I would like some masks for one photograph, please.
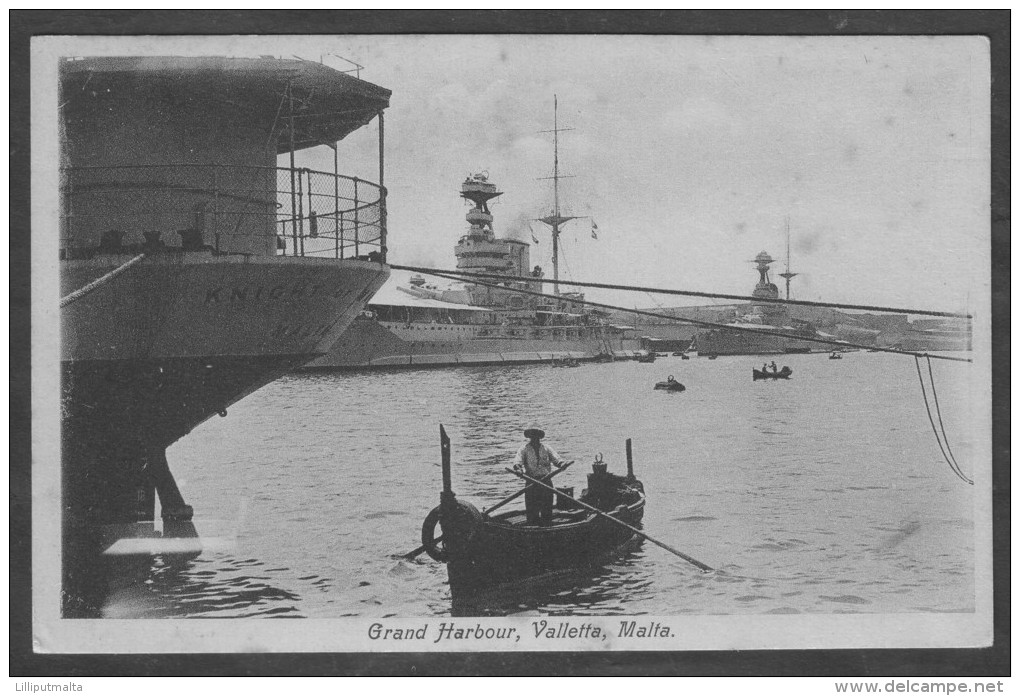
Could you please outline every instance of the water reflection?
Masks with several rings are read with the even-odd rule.
[[[214,616],[220,618],[240,618],[262,616],[302,618],[299,608],[300,596],[274,585],[262,562],[252,559],[238,559],[212,556],[186,562],[157,556],[148,567],[131,575],[121,572],[111,584],[111,591],[103,610],[103,618],[165,618]]]

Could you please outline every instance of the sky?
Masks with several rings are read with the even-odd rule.
[[[561,185],[562,210],[585,218],[565,226],[561,278],[749,295],[758,277],[750,260],[763,249],[777,259],[776,275],[785,265],[787,219],[791,237],[792,298],[956,311],[981,309],[989,291],[989,47],[982,37],[839,37],[450,35],[399,36],[243,37],[184,43],[150,37],[147,52],[295,55],[340,66],[339,55],[363,66],[360,77],[393,91],[385,119],[390,262],[454,268],[453,247],[468,226],[458,188],[468,174],[485,171],[505,194],[493,204],[495,233],[529,239],[532,227],[541,244],[532,247],[532,261],[551,273],[549,229],[534,221],[552,208],[552,155],[553,97],[559,102],[560,142]],[[376,127],[373,122],[341,143],[341,171],[376,181]],[[630,306],[705,304],[702,300],[589,290],[589,298]],[[332,170],[331,150],[301,152],[298,165]],[[597,222],[599,239],[591,238],[591,219]]]

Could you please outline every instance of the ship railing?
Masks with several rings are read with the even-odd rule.
[[[386,252],[386,190],[378,184],[356,177],[308,169],[220,164],[194,165],[140,165],[101,167],[70,167],[62,169],[61,254],[69,258],[82,258],[98,253],[127,253],[149,249],[208,251],[217,254],[247,254],[355,258],[384,261]]]

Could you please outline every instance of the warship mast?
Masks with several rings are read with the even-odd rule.
[[[554,94],[554,128],[550,131],[540,131],[544,133],[552,132],[554,136],[554,173],[552,177],[542,177],[543,180],[552,179],[554,183],[554,207],[549,216],[538,219],[552,228],[552,237],[553,289],[556,296],[560,295],[558,280],[559,280],[559,238],[561,226],[572,219],[576,220],[577,216],[565,216],[561,215],[558,190],[558,183],[561,178],[573,178],[569,175],[560,175],[558,165],[558,132],[572,130],[574,128],[558,128],[558,99]]]
[[[790,300],[790,282],[791,278],[799,275],[790,271],[790,235],[789,216],[786,219],[786,243],[786,263],[785,272],[778,274],[785,279],[786,295],[786,299]]]

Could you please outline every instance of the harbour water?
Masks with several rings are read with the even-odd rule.
[[[834,362],[824,354],[782,356],[777,362],[794,368],[791,381],[751,382],[761,357],[661,358],[653,364],[622,362],[557,370],[545,365],[297,375],[280,379],[232,407],[227,417],[209,420],[168,450],[168,460],[208,548],[181,568],[162,564],[117,580],[103,616],[120,618],[273,616],[318,618],[450,615],[452,604],[444,566],[423,554],[411,562],[398,557],[420,545],[420,523],[439,500],[441,485],[438,426],[444,424],[453,441],[453,487],[459,497],[485,507],[518,490],[520,483],[506,471],[530,421],[543,423],[549,444],[577,463],[556,482],[580,490],[595,454],[602,452],[612,472],[625,472],[624,440],[633,438],[635,469],[649,496],[643,525],[650,534],[717,569],[705,574],[648,542],[595,574],[525,590],[486,609],[489,614],[736,614],[969,612],[975,610],[973,488],[954,476],[942,458],[926,414],[913,358],[853,352]],[[975,441],[973,368],[966,363],[934,362],[941,413],[953,452],[965,473],[972,473]],[[671,373],[688,388],[680,394],[653,390],[651,386]]]

